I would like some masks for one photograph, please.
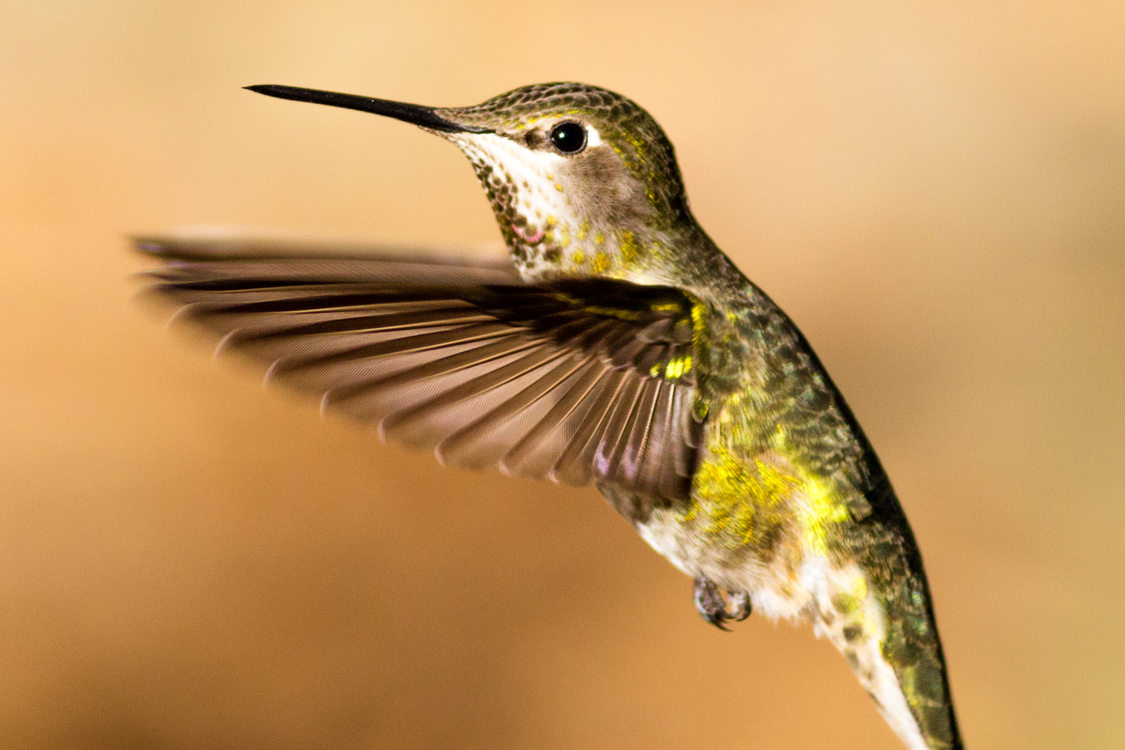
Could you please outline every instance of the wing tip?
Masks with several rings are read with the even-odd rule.
[[[131,243],[134,250],[142,254],[154,256],[161,256],[165,254],[165,250],[168,244],[166,240],[156,235],[131,235],[125,238]]]

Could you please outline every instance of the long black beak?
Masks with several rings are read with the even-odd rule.
[[[358,110],[390,117],[432,130],[448,133],[464,132],[473,133],[482,133],[491,132],[486,128],[457,123],[441,117],[434,108],[368,97],[281,85],[253,85],[244,88],[255,92],[278,98],[315,103]]]

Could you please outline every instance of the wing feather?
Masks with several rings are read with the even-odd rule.
[[[683,498],[689,492],[701,424],[693,415],[696,385],[690,368],[692,299],[678,290],[603,279],[573,279],[551,283],[524,283],[508,266],[464,261],[369,257],[358,253],[320,253],[306,245],[289,254],[279,243],[262,245],[145,238],[137,246],[165,262],[151,273],[151,292],[181,306],[176,318],[211,329],[221,337],[221,345],[267,363],[267,376],[320,394],[322,405],[376,424],[384,438],[433,448],[443,463],[476,468],[498,466],[504,473],[571,484],[608,484],[653,501]]]

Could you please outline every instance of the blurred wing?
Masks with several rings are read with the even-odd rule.
[[[656,501],[687,498],[701,425],[692,417],[695,389],[692,368],[692,300],[676,289],[600,279],[568,280],[544,284],[524,284],[510,266],[349,255],[296,256],[268,248],[223,256],[194,241],[138,239],[138,249],[162,259],[165,265],[150,273],[151,291],[182,306],[179,315],[221,334],[220,348],[235,348],[269,364],[268,375],[321,394],[323,405],[377,424],[384,438],[435,449],[442,463],[475,468],[498,466],[504,473],[577,485],[602,482]]]

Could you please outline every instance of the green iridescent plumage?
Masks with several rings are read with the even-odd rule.
[[[316,257],[271,248],[232,252],[197,241],[146,238],[139,247],[167,260],[153,289],[186,306],[186,316],[223,334],[225,343],[269,362],[271,375],[321,393],[323,404],[378,423],[386,437],[432,447],[445,462],[576,484],[594,484],[654,548],[695,579],[695,602],[707,619],[718,626],[756,611],[775,617],[803,617],[838,647],[902,740],[913,749],[961,747],[927,585],[916,543],[884,471],[854,417],[803,336],[784,313],[721,253],[692,217],[670,141],[640,106],[612,92],[578,83],[526,86],[472,107],[433,108],[289,87],[251,87],[260,93],[369,111],[412,122],[457,144],[471,160],[511,252],[514,267],[333,254]]]

